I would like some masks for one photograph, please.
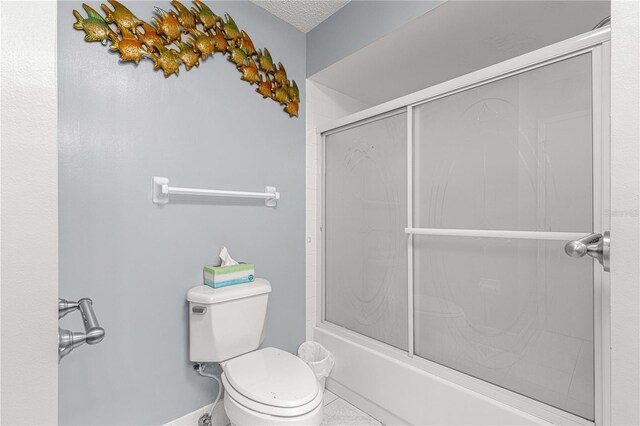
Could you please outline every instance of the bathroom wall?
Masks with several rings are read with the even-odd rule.
[[[447,0],[392,1],[366,0],[364,1],[352,1],[310,31],[307,35],[307,76],[310,76],[371,43],[443,3]]]
[[[202,266],[216,262],[219,249],[225,244],[237,260],[255,262],[257,275],[271,280],[273,291],[270,301],[265,344],[293,352],[304,339],[304,297],[305,93],[305,35],[250,2],[207,2],[216,13],[230,12],[240,27],[247,30],[257,47],[268,47],[275,60],[285,64],[289,77],[297,80],[302,97],[300,118],[290,119],[275,102],[262,99],[225,58],[218,55],[203,62],[199,68],[165,79],[146,59],[138,65],[118,62],[118,56],[98,43],[85,43],[82,32],[73,29],[72,9],[81,10],[81,2],[59,2],[58,25],[60,297],[71,299],[90,297],[107,337],[99,345],[79,347],[61,362],[59,373],[59,423],[66,424],[164,424],[211,402],[217,393],[215,381],[196,375],[188,359],[188,315],[185,297],[189,288],[202,283]],[[222,189],[261,191],[266,185],[276,186],[282,197],[275,210],[261,204],[201,203],[173,203],[160,207],[151,203],[151,177],[168,176],[172,185]],[[149,20],[155,4],[169,9],[169,4],[128,1],[131,10],[142,19]],[[82,330],[79,315],[69,315],[60,322],[65,329]],[[88,3],[97,10],[99,2]]]

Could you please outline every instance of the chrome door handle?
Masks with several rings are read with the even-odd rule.
[[[610,272],[610,234],[608,231],[603,234],[593,233],[595,234],[590,234],[580,239],[568,242],[564,247],[565,253],[572,257],[579,258],[588,255],[599,261],[605,272]]]

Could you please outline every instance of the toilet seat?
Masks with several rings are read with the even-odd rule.
[[[243,406],[251,410],[270,415],[282,417],[290,417],[301,416],[314,410],[322,403],[323,395],[313,372],[302,360],[287,352],[273,348],[267,348],[251,352],[228,361],[223,364],[223,373],[221,377],[227,395]]]

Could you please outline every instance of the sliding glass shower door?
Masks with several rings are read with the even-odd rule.
[[[482,80],[456,90],[442,91],[422,101],[413,100],[401,109],[350,124],[324,133],[323,232],[323,320],[405,351],[409,362],[435,373],[445,371],[447,376],[487,386],[484,381],[524,396],[529,405],[535,400],[591,421],[596,418],[596,382],[602,378],[601,359],[596,355],[602,334],[599,328],[603,276],[601,267],[588,256],[578,259],[565,255],[565,243],[604,230],[608,173],[602,156],[606,149],[600,129],[602,93],[596,92],[605,79],[599,72],[602,58],[589,49],[542,65]]]
[[[593,262],[590,258],[576,259],[564,255],[563,246],[569,240],[593,233],[593,167],[591,76],[591,57],[584,54],[413,107],[413,190],[413,225],[425,233],[413,236],[414,330],[415,354],[589,419],[594,419],[594,303]]]
[[[406,112],[382,117],[325,135],[325,292],[325,320],[396,347],[406,350],[408,341],[407,328],[408,305],[407,292],[407,242],[403,231],[407,215],[407,137]]]

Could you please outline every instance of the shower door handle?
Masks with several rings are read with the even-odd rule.
[[[598,260],[598,262],[602,265],[605,272],[610,272],[610,235],[608,231],[603,234],[593,233],[577,240],[567,242],[564,248],[566,254],[572,257],[579,258],[588,255]]]

